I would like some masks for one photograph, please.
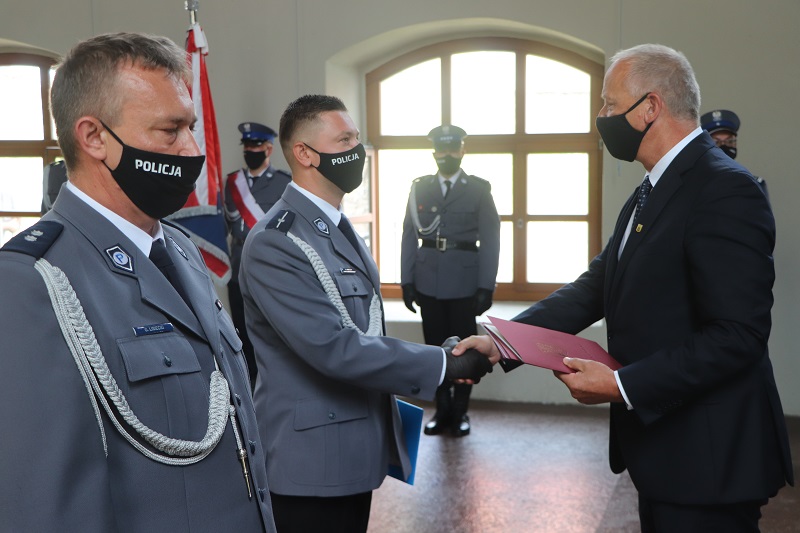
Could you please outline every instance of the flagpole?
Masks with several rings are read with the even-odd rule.
[[[190,17],[190,24],[194,26],[197,22],[197,11],[199,7],[199,2],[196,0],[185,0],[184,4],[187,11],[189,11]]]

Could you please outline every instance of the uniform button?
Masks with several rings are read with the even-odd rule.
[[[173,365],[172,361],[165,353],[164,356],[164,362],[165,366],[170,367]]]
[[[412,386],[411,390],[412,394],[418,394],[420,391],[421,390],[419,386]]]
[[[241,406],[241,399],[240,395],[236,394],[235,395],[235,400],[236,398],[237,405]]]
[[[336,417],[336,416],[335,412],[332,411],[328,413],[328,417],[330,420],[334,420]]]
[[[353,284],[352,289],[353,291],[357,291],[358,288],[357,285]]]
[[[255,441],[251,440],[248,441],[250,448],[251,454],[255,454],[256,450]]]

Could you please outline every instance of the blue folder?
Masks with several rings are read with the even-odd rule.
[[[396,399],[402,423],[403,431],[403,435],[408,453],[411,466],[411,472],[407,480],[403,478],[402,468],[397,465],[389,465],[388,475],[412,485],[413,485],[416,471],[416,465],[419,448],[423,417],[423,409],[419,407],[399,399]]]

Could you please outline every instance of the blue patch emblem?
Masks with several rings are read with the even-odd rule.
[[[313,222],[316,226],[318,230],[327,235],[330,235],[329,228],[326,222],[320,218],[316,218]]]
[[[129,273],[133,273],[134,271],[133,258],[119,245],[106,249],[105,251],[111,259],[114,266]]]

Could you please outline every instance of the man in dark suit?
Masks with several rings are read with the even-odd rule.
[[[419,177],[412,182],[403,227],[401,250],[401,284],[405,306],[415,314],[414,302],[420,306],[424,339],[427,344],[439,346],[451,335],[464,338],[477,333],[475,317],[491,308],[499,260],[500,236],[500,221],[491,192],[491,184],[486,180],[466,173],[461,168],[466,132],[458,126],[442,125],[431,130],[428,135],[434,146],[433,155],[439,170],[438,174]],[[437,389],[435,414],[425,427],[425,434],[436,435],[448,430],[458,438],[469,434],[471,428],[467,412],[472,385],[446,383]]]
[[[280,122],[280,144],[292,170],[293,179],[271,211],[257,223],[246,239],[242,257],[241,283],[248,329],[254,345],[259,370],[255,393],[256,413],[267,451],[266,464],[278,532],[366,533],[373,490],[380,486],[391,465],[398,466],[407,479],[411,466],[395,395],[430,399],[443,380],[471,376],[479,378],[492,368],[484,356],[473,351],[456,359],[445,349],[385,337],[379,271],[367,248],[339,209],[344,196],[361,184],[366,154],[356,126],[339,98],[325,95],[306,95],[289,104]]]
[[[769,203],[748,171],[725,155],[698,125],[700,94],[691,66],[682,54],[661,45],[640,45],[614,55],[602,86],[604,102],[596,125],[612,157],[643,163],[647,177],[625,204],[608,245],[579,278],[517,316],[514,320],[575,334],[602,318],[606,318],[609,353],[625,366],[616,372],[599,363],[567,357],[563,362],[576,373],[557,374],[578,401],[589,405],[610,402],[610,463],[614,473],[627,469],[638,491],[642,532],[757,532],[762,506],[787,482],[794,482],[785,422],[767,348],[771,322],[775,226]],[[456,348],[477,347],[499,359],[495,346],[486,337],[473,337]]]
[[[50,211],[37,223],[0,249],[0,361],[6,381],[0,389],[0,425],[3,429],[0,459],[0,531],[75,532],[274,532],[264,458],[239,339],[217,295],[199,251],[185,234],[159,220],[183,207],[205,162],[191,131],[197,118],[186,84],[191,78],[184,50],[165,38],[123,33],[97,36],[75,45],[57,69],[51,93],[52,108],[69,178]]]
[[[251,384],[254,388],[257,373],[252,344],[247,333],[244,315],[244,309],[239,281],[239,272],[243,245],[249,231],[280,198],[291,178],[290,174],[271,165],[271,158],[276,132],[270,127],[254,122],[239,123],[245,167],[227,175],[225,186],[225,214],[231,238],[231,278],[227,286],[232,318],[242,340],[245,357],[247,361]]]

